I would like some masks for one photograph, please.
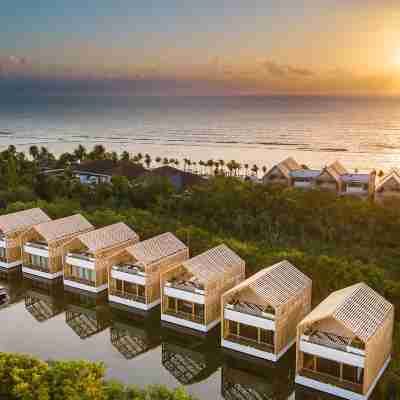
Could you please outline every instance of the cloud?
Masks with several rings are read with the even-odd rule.
[[[315,74],[315,72],[309,69],[303,68],[296,66],[284,64],[280,64],[272,60],[267,60],[262,62],[262,66],[267,72],[271,76],[277,78],[283,79],[304,78],[313,77]]]

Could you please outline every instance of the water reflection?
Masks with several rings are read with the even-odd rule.
[[[206,336],[182,334],[172,329],[164,328],[163,331],[162,354],[162,364],[167,371],[182,385],[190,385],[205,380],[215,372],[219,367],[221,363],[221,356],[220,349],[218,345],[218,335],[214,332]]]
[[[259,361],[253,358],[247,357],[237,353],[233,353],[224,351],[224,360],[222,368],[221,381],[221,389],[222,395],[225,400],[291,400],[296,398],[294,387],[294,351],[290,351],[280,362],[276,364],[266,361]]]
[[[206,335],[192,335],[187,331],[175,330],[170,326],[160,325],[160,309],[148,314],[142,315],[108,306],[106,295],[85,294],[75,291],[65,291],[60,282],[49,283],[31,279],[23,279],[19,270],[0,273],[0,284],[8,289],[10,303],[0,310],[0,351],[31,353],[43,359],[87,359],[93,361],[104,361],[108,369],[107,378],[117,378],[128,384],[145,385],[158,383],[173,387],[184,385],[196,398],[216,400],[329,400],[338,399],[294,384],[295,353],[293,348],[277,365],[225,350],[220,349],[218,328]],[[379,384],[370,400],[395,399],[391,389]],[[29,331],[29,341],[25,338]]]
[[[55,282],[24,278],[24,282],[25,290],[26,290],[24,299],[25,303],[25,309],[39,322],[44,322],[60,314],[64,311],[64,290],[62,281],[58,280]]]
[[[77,292],[70,290],[72,291],[65,291],[66,308],[65,311],[65,320],[68,326],[82,339],[86,339],[108,328],[111,323],[111,317],[109,308],[107,302],[107,294],[98,294],[94,295]]]
[[[127,360],[133,359],[143,353],[159,346],[161,342],[159,310],[144,316],[133,312],[129,312],[113,307],[112,310],[112,324],[110,328],[110,340],[115,349]]]

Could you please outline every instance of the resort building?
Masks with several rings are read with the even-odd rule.
[[[278,361],[295,342],[297,325],[309,312],[311,308],[311,298],[312,284],[311,280],[287,261],[283,261],[262,270],[222,295],[222,304],[221,345],[226,348],[272,361]]]
[[[189,258],[189,249],[177,238],[171,233],[165,233],[149,239],[135,244],[125,249],[113,258],[113,265],[110,270],[109,279],[109,301],[142,310],[147,311],[160,304],[161,300],[160,289],[160,274],[172,267],[176,266]]]
[[[350,195],[362,197],[374,196],[375,189],[376,171],[374,170],[370,173],[350,173],[346,174],[341,177],[342,183],[342,188],[341,195]]]
[[[394,320],[394,307],[376,292],[363,283],[359,283],[333,293],[329,296],[306,317],[298,324],[297,346],[296,383],[350,400],[365,400],[369,397],[388,364],[391,356],[393,326]]]
[[[17,267],[22,265],[22,253],[21,242],[22,234],[33,226],[41,223],[50,221],[50,219],[40,208],[35,208],[0,216],[0,268],[9,269]]]
[[[121,250],[139,241],[139,236],[124,223],[117,223],[105,227],[87,232],[79,235],[70,240],[65,246],[64,273],[64,285],[78,289],[96,293],[106,290],[108,287],[108,271],[111,266],[113,261],[112,257]]]
[[[69,217],[62,218],[52,221],[41,223],[32,227],[22,235],[23,251],[23,261],[22,270],[24,274],[49,279],[54,279],[63,276],[63,261],[65,253],[65,244],[73,238],[85,232],[95,229],[82,215],[77,214]]]
[[[316,177],[315,182],[316,187],[323,190],[328,190],[340,194],[342,190],[343,183],[342,182],[342,176],[343,176],[349,173],[347,171],[340,162],[336,161],[323,169],[320,174]]]
[[[207,332],[220,322],[221,312],[221,295],[245,279],[245,262],[225,245],[220,245],[173,267],[161,275],[162,304],[161,315],[161,320],[167,322],[203,332]]]
[[[89,160],[75,165],[73,171],[75,177],[79,179],[82,184],[91,184],[110,183],[113,176],[124,176],[129,179],[136,179],[147,171],[140,163],[134,163],[130,161],[125,161],[121,160],[116,162],[110,159],[103,159],[101,160]]]
[[[274,183],[283,185],[288,186],[292,186],[292,181],[290,173],[297,170],[301,170],[302,168],[293,158],[289,157],[276,165],[269,170],[263,178],[263,183],[268,184]]]
[[[383,202],[387,199],[400,198],[400,170],[396,169],[392,169],[389,173],[382,177],[382,179],[377,183],[375,193],[375,200],[378,202]]]

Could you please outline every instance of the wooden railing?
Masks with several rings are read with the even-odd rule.
[[[250,315],[271,320],[275,320],[275,316],[273,314],[259,310],[253,309],[250,308],[239,304],[228,304],[224,307],[228,310],[231,310]]]
[[[343,379],[324,373],[304,368],[300,370],[300,375],[324,383],[331,384],[340,388],[354,392],[359,394],[363,394],[363,385]]]
[[[129,300],[139,302],[145,304],[146,304],[146,298],[143,296],[137,295],[132,293],[124,292],[114,289],[109,288],[109,294],[115,296],[123,298]]]
[[[96,283],[93,281],[79,277],[71,275],[64,275],[64,280],[68,280],[72,281],[89,286],[94,287],[96,287]]]
[[[172,316],[201,324],[205,324],[205,320],[203,315],[194,314],[181,311],[178,310],[178,311],[170,309],[165,309],[164,313]]]
[[[45,268],[41,266],[36,265],[27,263],[24,263],[23,266],[40,272],[49,273],[54,273],[59,271],[50,271],[50,269],[49,268]]]
[[[270,353],[274,353],[274,347],[272,344],[260,341],[259,343],[256,339],[252,339],[238,335],[230,333],[228,334],[226,338],[227,340],[235,342],[242,345],[249,346],[250,346],[261,351],[265,351]]]

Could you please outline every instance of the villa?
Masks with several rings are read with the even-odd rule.
[[[378,183],[376,187],[375,194],[375,200],[378,202],[382,202],[390,198],[400,198],[400,170],[396,169],[392,169],[389,173],[384,176]]]
[[[85,232],[95,229],[81,214],[76,215],[38,224],[33,226],[22,235],[23,253],[23,261],[22,270],[24,274],[49,279],[55,279],[63,276],[63,261],[65,253],[65,244],[73,238]]]
[[[109,274],[109,301],[142,310],[147,311],[160,304],[161,300],[160,289],[160,274],[168,269],[181,263],[189,258],[189,248],[171,233],[165,233],[149,239],[135,244],[125,249],[114,258],[114,262]]]
[[[50,221],[50,219],[40,208],[35,208],[31,209],[0,216],[0,268],[9,269],[21,266],[22,264],[22,256],[21,239],[23,233],[34,225]]]
[[[245,279],[245,262],[229,248],[223,244],[181,263],[170,269],[161,275],[162,304],[161,313],[161,320],[167,322],[203,332],[207,332],[220,322],[221,312],[221,295]]]
[[[343,176],[349,173],[347,171],[340,162],[336,161],[330,165],[329,165],[322,170],[320,174],[316,177],[315,182],[315,186],[320,189],[327,190],[340,194],[342,191],[343,184],[342,180],[342,176]]]
[[[287,186],[292,186],[292,181],[290,173],[297,170],[301,170],[302,168],[293,158],[289,157],[273,167],[267,172],[263,178],[263,183],[268,184],[279,184]]]
[[[316,170],[304,168],[290,172],[291,186],[298,188],[307,189],[311,189],[315,188],[316,178],[320,176],[321,172],[320,170]]]
[[[139,236],[124,223],[117,223],[105,227],[87,232],[79,235],[70,240],[65,246],[64,273],[64,285],[70,287],[95,293],[98,293],[108,288],[108,271],[112,264],[112,257],[121,250],[139,241]]]
[[[391,356],[392,340],[394,317],[394,306],[362,282],[333,293],[329,296],[306,317],[298,324],[297,341],[296,383],[350,400],[367,400],[388,364]]]
[[[312,284],[311,280],[287,261],[283,261],[262,270],[222,295],[222,306],[221,343],[222,347],[275,362],[279,360],[296,341],[296,326],[309,312],[311,308],[311,296]]]

